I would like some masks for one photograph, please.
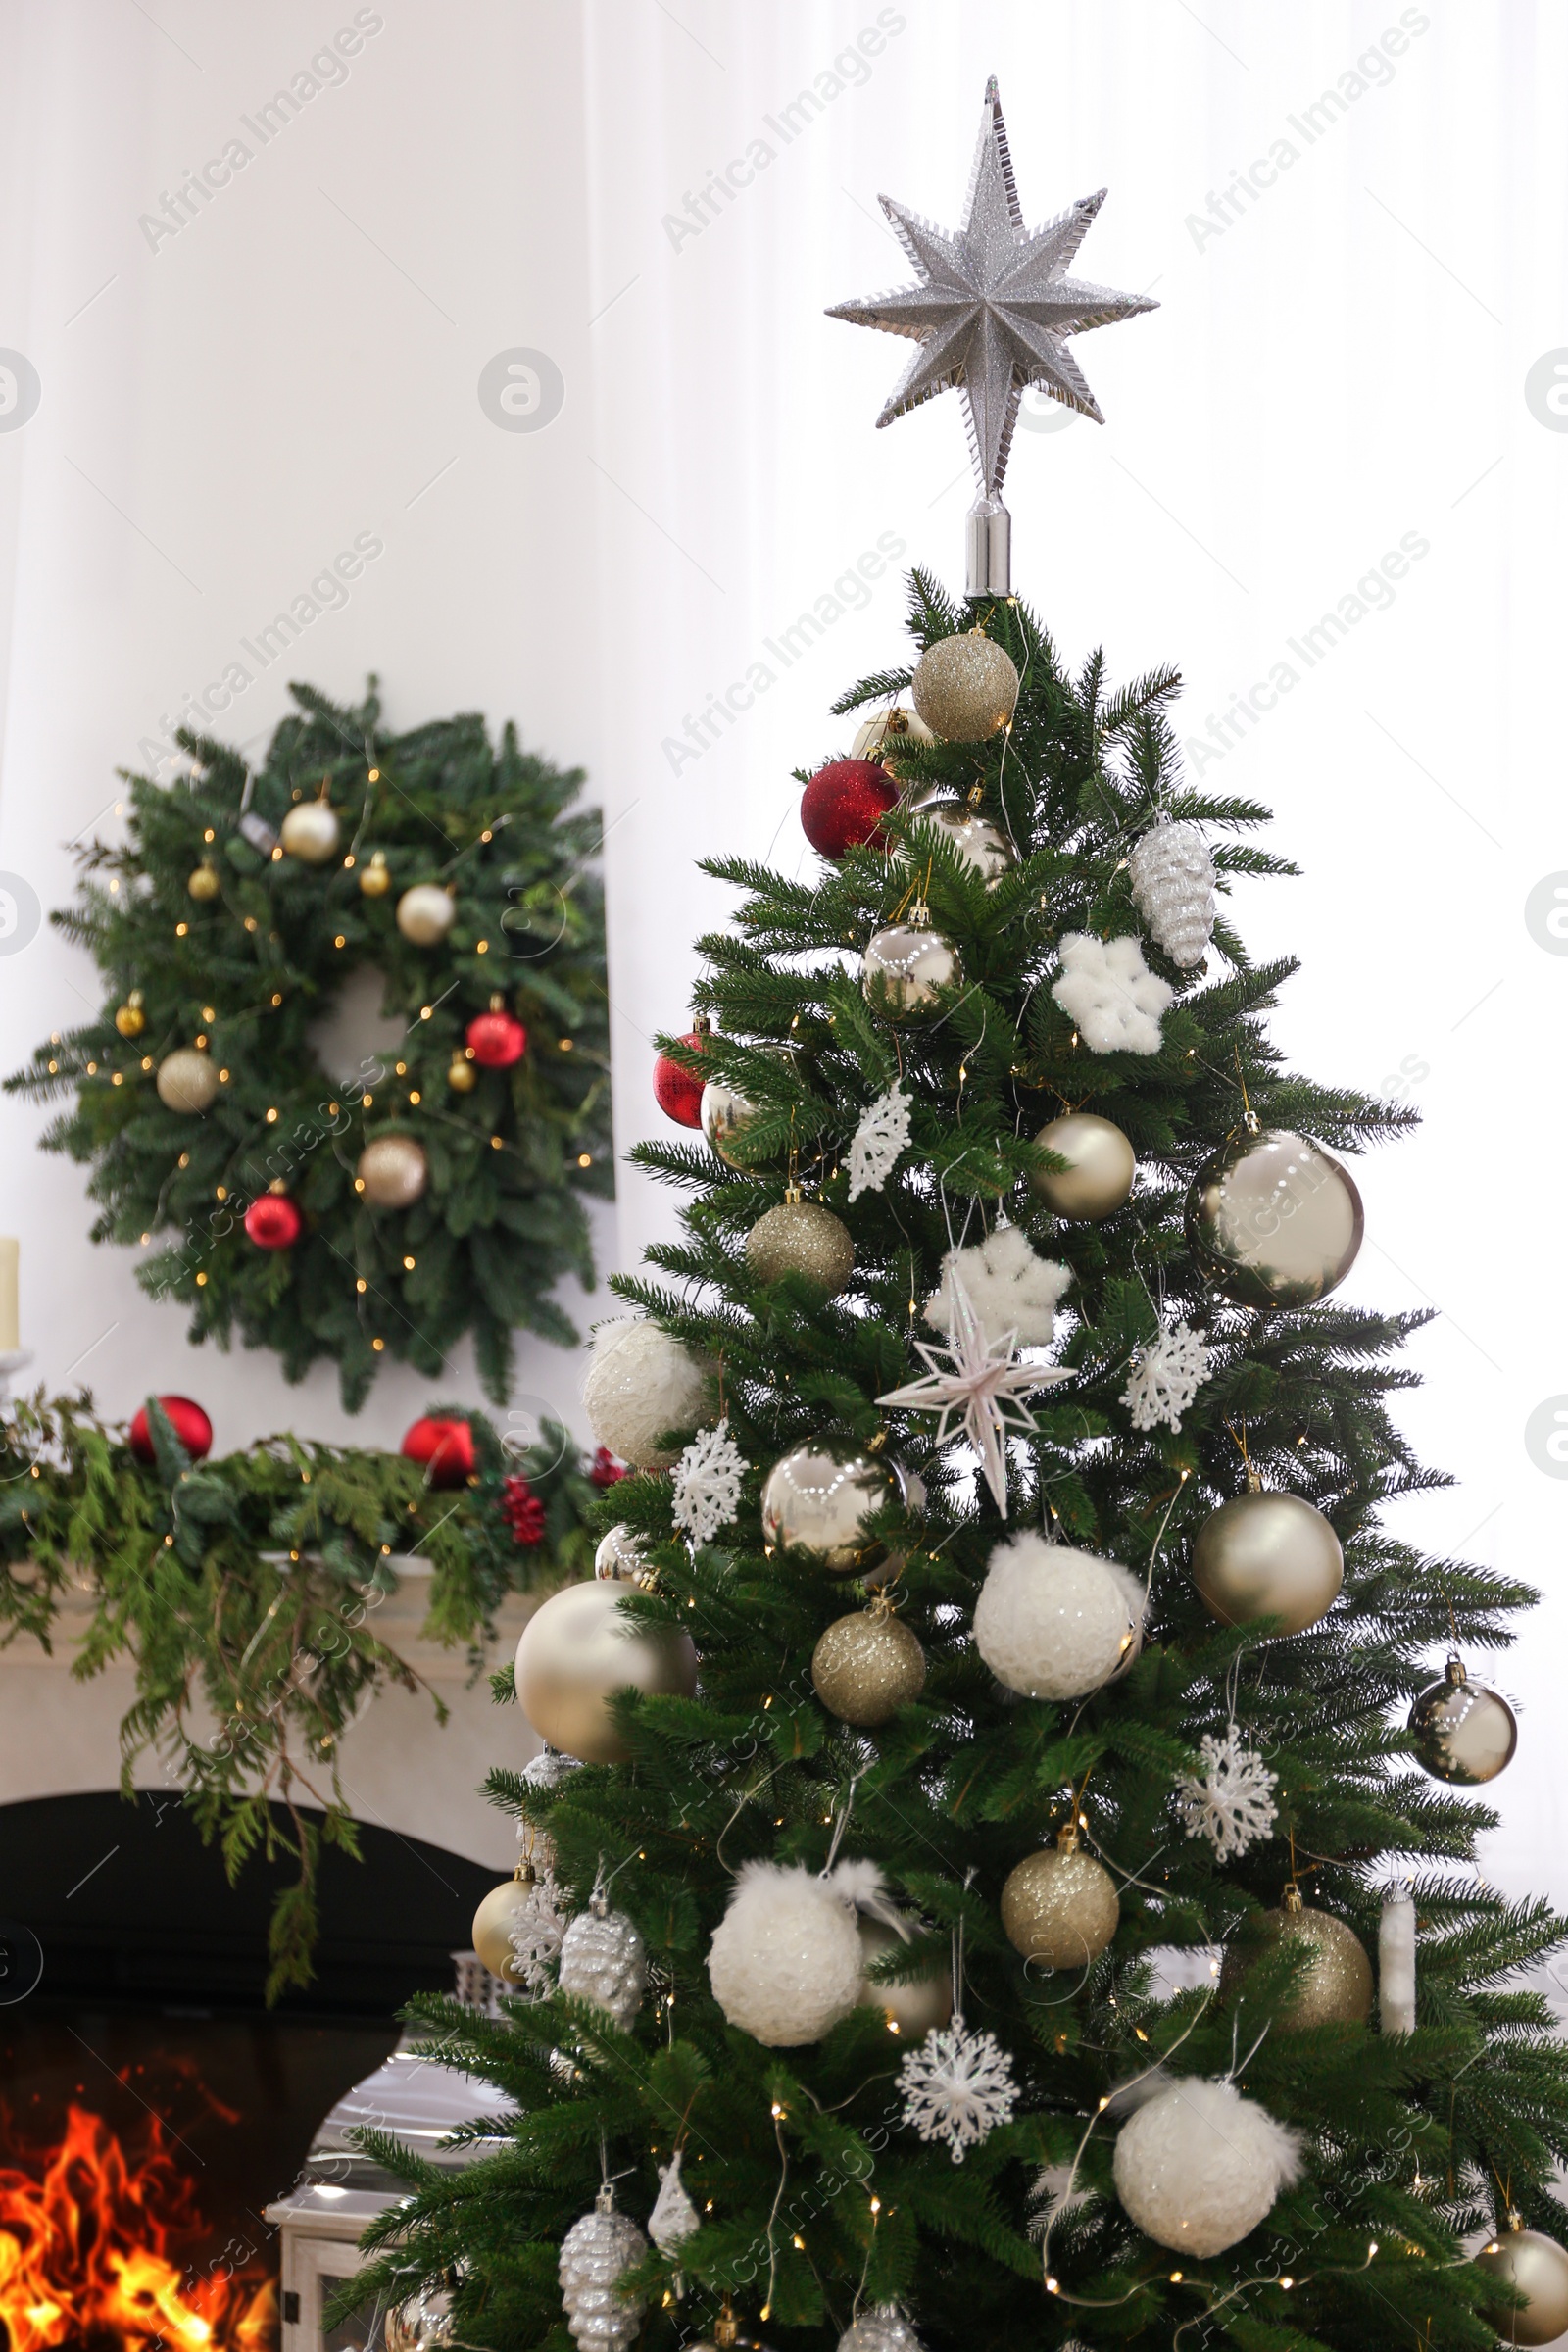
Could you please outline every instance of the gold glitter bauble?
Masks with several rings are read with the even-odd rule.
[[[194,902],[205,903],[214,901],[220,895],[221,883],[218,869],[210,862],[205,861],[190,873],[187,883],[187,893]]]
[[[972,632],[942,638],[922,653],[912,675],[911,690],[917,714],[941,740],[972,743],[989,738],[1009,721],[1020,690],[1017,669],[1004,650],[983,635]]]
[[[922,2040],[927,2033],[948,2026],[954,2007],[952,1979],[948,1968],[938,1968],[933,1973],[904,1982],[867,1980],[860,1995],[860,2005],[882,2009],[891,2031],[912,2042]],[[882,1921],[863,1916],[857,1922],[864,1969],[885,1955],[907,1948],[902,1936]]]
[[[872,936],[862,956],[862,987],[871,1008],[890,1016],[937,1010],[939,989],[954,985],[961,976],[957,956],[950,944],[920,918],[881,928]]]
[[[1416,1699],[1409,1718],[1409,1728],[1416,1736],[1418,1762],[1434,1777],[1454,1786],[1479,1786],[1496,1777],[1511,1760],[1517,1746],[1517,1722],[1505,1699],[1488,1687],[1471,1683],[1457,1654],[1449,1656],[1444,1680],[1425,1689]]]
[[[760,1505],[764,1546],[769,1556],[782,1550],[802,1549],[834,1574],[852,1574],[873,1566],[884,1556],[885,1544],[865,1532],[865,1523],[890,1503],[904,1501],[905,1484],[896,1466],[862,1450],[852,1437],[830,1435],[802,1441],[773,1465],[763,1485]]]
[[[1353,1931],[1336,1916],[1306,1905],[1295,1887],[1288,1888],[1281,1908],[1264,1912],[1256,1926],[1257,1938],[1274,1940],[1284,1936],[1310,1946],[1314,1954],[1307,1975],[1275,2014],[1275,2023],[1282,2031],[1297,2031],[1326,2023],[1360,2023],[1369,2018],[1375,1993],[1371,1961]],[[1228,1954],[1221,1978],[1222,1993],[1239,1988],[1257,1950],[1252,1948]]]
[[[392,1134],[375,1139],[363,1150],[356,1170],[364,1186],[364,1198],[371,1206],[398,1210],[410,1206],[423,1195],[429,1177],[424,1148],[412,1137]]]
[[[1510,2216],[1510,2226],[1476,2257],[1477,2266],[1493,2279],[1498,2280],[1527,2298],[1526,2308],[1495,2309],[1494,2324],[1504,2344],[1530,2348],[1553,2344],[1568,2328],[1568,2252],[1546,2234],[1524,2229],[1517,2216]]]
[[[1131,1142],[1110,1120],[1079,1110],[1054,1119],[1038,1132],[1033,1142],[1070,1162],[1065,1171],[1030,1173],[1029,1188],[1065,1221],[1097,1222],[1112,1214],[1130,1197],[1137,1164]]]
[[[159,1065],[156,1081],[160,1101],[172,1110],[188,1115],[200,1114],[210,1108],[220,1090],[219,1075],[207,1054],[194,1048],[182,1048],[171,1053]]]
[[[1013,1869],[1004,1886],[1001,1901],[1001,1922],[1009,1940],[1028,1959],[1044,1961],[1053,1969],[1082,1968],[1099,1956],[1114,1938],[1119,1920],[1119,1900],[1113,1881],[1098,1861],[1079,1849],[1077,1830],[1069,1823],[1058,1834],[1056,1845],[1028,1856]]]
[[[1363,1210],[1358,1191],[1348,1171],[1321,1147],[1289,1130],[1239,1130],[1201,1168],[1189,1193],[1185,1215],[1186,1237],[1205,1276],[1229,1298],[1252,1307],[1297,1306],[1314,1302],[1334,1291],[1352,1267],[1363,1236]]]
[[[1342,1590],[1344,1567],[1342,1545],[1329,1520],[1298,1496],[1257,1490],[1234,1498],[1210,1515],[1200,1528],[1193,1547],[1192,1568],[1197,1591],[1213,1617],[1234,1628],[1271,1617],[1280,1619],[1276,1633],[1295,1636],[1320,1621]]]
[[[898,778],[902,772],[898,762],[898,751],[901,743],[923,747],[933,745],[937,739],[914,711],[903,706],[899,706],[861,724],[856,735],[851,756],[856,759],[878,760],[890,775]]]
[[[140,990],[132,990],[129,995],[127,1001],[118,1008],[114,1016],[116,1029],[122,1037],[129,1040],[138,1036],[145,1030],[146,1018]]]
[[[368,898],[378,898],[386,895],[391,886],[392,877],[383,853],[375,850],[368,863],[359,871],[358,886],[362,895]]]
[[[512,1928],[521,1924],[534,1885],[534,1872],[525,1864],[513,1879],[493,1888],[480,1902],[473,1919],[471,1933],[474,1951],[491,1974],[514,1985],[523,1982],[510,1939]]]
[[[418,884],[404,892],[398,902],[395,918],[400,932],[414,944],[424,947],[437,946],[445,937],[455,919],[456,903],[449,891],[434,884]]]
[[[653,1585],[655,1572],[648,1563],[636,1534],[623,1523],[617,1523],[602,1538],[595,1551],[595,1575],[598,1580],[643,1587]]]
[[[940,833],[957,858],[991,888],[1017,864],[1017,851],[1002,827],[962,801],[955,801],[943,786],[926,786],[906,797],[899,806]]]
[[[821,1204],[794,1198],[768,1210],[747,1235],[746,1253],[752,1273],[762,1283],[774,1283],[787,1274],[803,1276],[831,1298],[842,1292],[851,1276],[855,1249],[848,1229],[836,1215]]]
[[[292,807],[281,821],[278,839],[286,854],[307,864],[318,865],[325,863],[337,852],[340,836],[338,817],[324,798]]]
[[[449,1088],[456,1093],[465,1094],[472,1092],[477,1084],[478,1075],[474,1064],[468,1060],[464,1053],[460,1051],[455,1053],[446,1074],[446,1081]]]
[[[622,1585],[594,1578],[557,1592],[539,1607],[524,1629],[516,1649],[514,1689],[529,1723],[551,1746],[587,1764],[627,1762],[631,1752],[610,1713],[610,1698],[629,1686],[649,1694],[694,1695],[698,1661],[689,1636],[677,1626],[638,1624],[621,1612]]]
[[[880,1727],[922,1691],[926,1674],[925,1655],[916,1635],[885,1606],[873,1606],[837,1619],[821,1635],[812,1653],[811,1670],[813,1685],[825,1708],[840,1720],[860,1728]]]

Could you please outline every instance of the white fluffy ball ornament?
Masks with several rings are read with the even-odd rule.
[[[595,1440],[637,1469],[669,1469],[679,1457],[679,1449],[661,1450],[657,1442],[665,1431],[695,1427],[707,1418],[712,1366],[650,1320],[624,1317],[599,1326],[593,1337],[593,1356],[583,1384],[584,1403]]]
[[[710,1950],[708,1965],[712,1991],[728,2022],[769,2047],[793,2047],[816,2041],[858,2004],[862,1988],[862,1950],[856,1904],[878,1898],[882,1882],[873,1864],[843,1863],[831,1876],[818,1875],[803,1865],[786,1866],[756,1859],[743,1866]]]
[[[1117,2195],[1134,2224],[1147,2235],[1176,2252],[1200,2258],[1213,2257],[1239,2242],[1267,2216],[1282,2188],[1294,2183],[1299,2173],[1298,2137],[1257,2103],[1243,2096],[1228,2081],[1192,2078],[1162,2083],[1122,2127],[1113,2155],[1113,2176]]]
[[[1145,1610],[1144,1587],[1124,1566],[1112,1560],[1046,1541],[1039,1533],[1024,1532],[992,1551],[987,1576],[974,1609],[973,1630],[979,1653],[1004,1687],[1031,1698],[1056,1700],[1080,1697],[1102,1686],[1132,1658],[1140,1640]]]

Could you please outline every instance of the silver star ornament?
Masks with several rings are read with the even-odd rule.
[[[918,347],[876,420],[879,427],[949,387],[963,393],[980,492],[970,521],[970,594],[1009,593],[1007,515],[1000,495],[1022,392],[1031,385],[1100,422],[1102,415],[1066,342],[1070,335],[1159,307],[1148,297],[1126,294],[1065,274],[1107,191],[1082,199],[1033,233],[1024,227],[995,77],[987,85],[980,137],[963,226],[947,233],[884,194],[879,201],[919,276],[916,283],[878,296],[836,305],[827,316],[913,338]]]
[[[915,1350],[927,1367],[927,1377],[877,1397],[878,1404],[938,1413],[937,1444],[948,1443],[956,1421],[981,1460],[983,1473],[1002,1516],[1007,1516],[1007,1465],[1005,1444],[1007,1433],[1033,1434],[1033,1419],[1020,1400],[1029,1393],[1071,1379],[1071,1372],[1018,1362],[1015,1331],[989,1343],[962,1281],[950,1272],[948,1280],[953,1314],[948,1345],[915,1342]]]

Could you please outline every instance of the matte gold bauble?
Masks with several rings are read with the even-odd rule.
[[[1004,1886],[1001,1901],[1001,1919],[1006,1936],[1027,1959],[1043,1961],[1054,1969],[1082,1968],[1098,1957],[1113,1940],[1119,1921],[1119,1900],[1113,1881],[1098,1861],[1080,1850],[1077,1828],[1070,1822],[1059,1831],[1055,1847],[1030,1854],[1012,1870]]]
[[[860,2005],[881,2009],[892,2032],[912,2042],[920,2041],[929,2032],[946,2027],[952,2018],[954,2002],[950,1970],[940,1967],[930,1974],[905,1982],[867,1980],[860,1995]],[[864,1969],[887,1954],[906,1949],[903,1936],[882,1921],[863,1916],[857,1922]]]
[[[1318,1622],[1329,1611],[1343,1585],[1344,1564],[1341,1544],[1329,1520],[1298,1496],[1255,1489],[1225,1503],[1201,1524],[1194,1544],[1192,1566],[1196,1589],[1212,1615],[1227,1626],[1240,1627],[1270,1617],[1279,1618],[1278,1634],[1295,1636]]]
[[[884,1600],[836,1620],[821,1634],[812,1654],[811,1675],[818,1696],[830,1714],[858,1728],[876,1728],[886,1723],[924,1688],[926,1659],[917,1636],[894,1614],[890,1604]]]
[[[168,1108],[183,1114],[196,1115],[210,1108],[220,1090],[220,1078],[207,1054],[194,1048],[181,1048],[170,1053],[159,1065],[156,1081],[159,1098]]]
[[[204,861],[189,875],[186,888],[190,898],[199,903],[208,903],[216,900],[220,894],[221,882],[217,868],[209,861]]]
[[[114,1016],[116,1029],[122,1038],[129,1040],[141,1035],[147,1025],[141,990],[131,990],[125,1003],[119,1007]]]
[[[1428,1774],[1452,1786],[1479,1786],[1496,1777],[1512,1759],[1517,1743],[1517,1724],[1511,1708],[1499,1694],[1483,1685],[1471,1684],[1461,1659],[1455,1654],[1448,1659],[1444,1680],[1423,1690],[1415,1700],[1408,1727],[1416,1736],[1417,1758]]]
[[[617,1523],[601,1540],[595,1551],[595,1575],[598,1580],[635,1586],[640,1588],[653,1585],[655,1572],[648,1562],[635,1533],[623,1523]]]
[[[1018,671],[1004,650],[977,631],[941,638],[921,655],[912,674],[911,691],[917,714],[943,741],[973,742],[990,738],[1011,718],[1019,691]]]
[[[1294,2032],[1328,2023],[1362,2023],[1370,2017],[1375,1984],[1370,1960],[1353,1931],[1336,1916],[1305,1904],[1295,1886],[1287,1887],[1281,1908],[1265,1911],[1257,1923],[1257,1936],[1272,1940],[1284,1937],[1312,1949],[1311,1965],[1293,1995],[1276,2011],[1274,2022],[1281,2031]],[[1223,1993],[1239,1987],[1256,1951],[1228,1954],[1220,1980]]]
[[[957,983],[961,975],[956,952],[927,923],[924,907],[912,907],[909,921],[886,926],[872,935],[862,956],[862,988],[871,1008],[893,1017],[929,1012],[939,1007],[938,990]]]
[[[896,1466],[861,1449],[851,1437],[830,1435],[802,1441],[772,1467],[762,1489],[760,1506],[764,1546],[769,1556],[784,1550],[801,1549],[835,1574],[852,1574],[873,1566],[882,1558],[886,1545],[866,1533],[866,1523],[890,1503],[905,1499],[904,1481]]]
[[[445,938],[455,918],[456,903],[449,891],[434,884],[418,884],[404,892],[398,901],[395,919],[400,932],[415,945],[433,948]]]
[[[1254,1307],[1300,1306],[1324,1298],[1341,1283],[1353,1265],[1363,1235],[1363,1210],[1357,1188],[1347,1170],[1319,1146],[1289,1130],[1261,1130],[1254,1124],[1234,1134],[1200,1170],[1188,1195],[1185,1219],[1187,1240],[1207,1279],[1235,1302]]]
[[[1551,2345],[1568,2328],[1568,2253],[1552,2238],[1523,2227],[1521,2217],[1513,2213],[1507,2228],[1476,2257],[1477,2266],[1493,2279],[1498,2280],[1527,2298],[1525,2309],[1496,2307],[1494,2322],[1504,2344],[1525,2347]]]
[[[639,1625],[621,1612],[624,1588],[617,1581],[594,1579],[558,1591],[532,1615],[517,1644],[515,1676],[516,1696],[531,1725],[550,1745],[585,1763],[624,1762],[631,1752],[610,1714],[610,1698],[629,1686],[649,1694],[694,1695],[698,1662],[690,1638],[679,1627]]]
[[[368,1203],[378,1208],[399,1209],[412,1205],[426,1191],[428,1168],[424,1148],[413,1137],[389,1134],[368,1144],[361,1154],[356,1168]]]
[[[805,1200],[794,1190],[783,1203],[767,1211],[748,1233],[746,1250],[751,1270],[760,1282],[772,1283],[791,1273],[806,1279],[831,1298],[839,1295],[848,1283],[854,1262],[854,1244],[846,1225],[822,1204]]]
[[[391,887],[392,877],[383,853],[377,850],[373,852],[368,862],[359,870],[358,887],[363,896],[373,899],[385,896]]]
[[[478,1074],[475,1066],[462,1050],[457,1050],[454,1054],[446,1074],[447,1085],[454,1093],[465,1094],[472,1092],[477,1084]]]
[[[522,1864],[514,1878],[493,1888],[482,1900],[474,1916],[471,1932],[474,1951],[491,1974],[514,1985],[524,1982],[510,1940],[512,1929],[521,1924],[536,1881],[532,1865]]]
[[[308,865],[323,864],[336,854],[340,838],[339,820],[328,802],[321,798],[292,807],[281,821],[278,839],[286,854]]]
[[[934,745],[937,739],[914,710],[899,706],[861,724],[855,737],[852,753],[854,759],[878,760],[889,774],[897,779],[903,772],[897,760],[901,744],[922,747]]]
[[[1001,827],[964,802],[952,799],[942,786],[929,786],[905,797],[901,807],[940,833],[957,858],[991,888],[1018,863],[1016,849]]]
[[[1064,1171],[1030,1173],[1031,1190],[1065,1221],[1097,1222],[1112,1214],[1130,1197],[1137,1163],[1131,1143],[1117,1125],[1095,1114],[1077,1111],[1049,1122],[1032,1140],[1069,1162]]]

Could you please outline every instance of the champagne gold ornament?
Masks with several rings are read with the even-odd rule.
[[[928,1012],[939,1007],[938,990],[956,984],[961,977],[958,959],[953,948],[930,925],[928,909],[918,901],[910,907],[908,920],[884,927],[873,934],[862,956],[862,990],[871,1007],[889,1017]]]
[[[653,1586],[656,1573],[648,1562],[636,1534],[623,1523],[617,1523],[601,1539],[595,1553],[595,1575],[598,1580],[644,1588]]]
[[[1360,1196],[1348,1172],[1323,1148],[1289,1130],[1263,1130],[1251,1116],[1201,1168],[1188,1195],[1185,1223],[1188,1242],[1204,1275],[1235,1302],[1259,1308],[1306,1305],[1332,1293],[1351,1269],[1362,1240],[1364,1219]]]
[[[1493,1689],[1469,1682],[1462,1660],[1454,1653],[1448,1658],[1444,1680],[1425,1689],[1416,1699],[1409,1718],[1409,1728],[1416,1736],[1416,1754],[1423,1768],[1434,1777],[1453,1786],[1481,1786],[1497,1776],[1512,1759],[1517,1743],[1517,1724],[1510,1706]]]
[[[1495,2308],[1494,2322],[1503,2343],[1527,2348],[1553,2344],[1568,2328],[1568,2254],[1556,2240],[1525,2228],[1518,2212],[1509,2212],[1507,2228],[1476,2256],[1477,2266],[1490,2277],[1527,2298],[1525,2308]]]
[[[622,1585],[597,1578],[557,1591],[531,1617],[516,1646],[515,1685],[518,1700],[531,1725],[550,1745],[586,1763],[624,1763],[632,1753],[609,1711],[612,1696],[630,1686],[646,1694],[694,1695],[698,1663],[690,1638],[676,1626],[639,1624],[621,1613]]]
[[[339,821],[327,798],[327,787],[323,784],[319,799],[292,807],[281,821],[278,839],[286,854],[307,864],[321,865],[336,854],[340,838]]]
[[[210,1108],[220,1090],[219,1076],[206,1053],[193,1048],[181,1048],[171,1053],[159,1065],[156,1082],[159,1098],[167,1107],[181,1114],[198,1115]]]
[[[476,1067],[462,1049],[456,1049],[446,1074],[446,1081],[449,1089],[458,1094],[467,1094],[472,1092],[477,1084],[478,1075]]]
[[[1005,1935],[1026,1959],[1043,1961],[1053,1969],[1082,1968],[1098,1957],[1112,1941],[1119,1922],[1119,1898],[1109,1874],[1090,1855],[1080,1850],[1078,1827],[1069,1821],[1058,1833],[1055,1846],[1029,1855],[1011,1871],[1002,1890],[1001,1917]]]
[[[1306,1905],[1294,1883],[1286,1887],[1280,1908],[1264,1912],[1257,1924],[1258,1936],[1274,1942],[1282,1937],[1309,1948],[1313,1956],[1306,1976],[1276,2013],[1274,2022],[1281,2031],[1296,2032],[1327,2023],[1363,2023],[1371,2014],[1374,1984],[1370,1960],[1353,1931],[1336,1916]],[[1254,1952],[1228,1954],[1221,1978],[1222,1993],[1241,1985]]]
[[[187,891],[191,899],[199,903],[209,903],[218,899],[220,893],[221,881],[216,866],[209,860],[205,860],[188,876]]]
[[[119,1007],[114,1016],[116,1029],[122,1038],[129,1040],[141,1035],[146,1026],[146,1017],[143,1005],[142,991],[134,988],[129,994],[125,1003]]]
[[[954,2003],[952,1976],[947,1968],[938,1968],[933,1973],[902,1982],[867,1979],[860,1996],[861,2005],[882,2009],[891,2031],[913,2043],[922,2040],[927,2033],[946,2027],[952,2018]],[[884,1922],[862,1915],[857,1924],[865,1969],[886,1955],[906,1949],[904,1937]]]
[[[1077,1110],[1050,1122],[1037,1133],[1033,1142],[1070,1162],[1065,1171],[1031,1173],[1029,1188],[1065,1221],[1097,1222],[1112,1214],[1130,1196],[1137,1166],[1132,1145],[1117,1125],[1098,1115]]]
[[[703,1086],[701,1101],[701,1121],[704,1134],[712,1151],[729,1165],[747,1173],[753,1172],[750,1163],[736,1156],[734,1148],[757,1122],[760,1111],[737,1088],[722,1080],[710,1080]]]
[[[1277,1616],[1281,1635],[1297,1635],[1319,1621],[1330,1609],[1343,1585],[1343,1550],[1330,1521],[1298,1495],[1263,1491],[1255,1479],[1249,1492],[1223,1505],[1201,1524],[1194,1544],[1192,1565],[1195,1584],[1206,1607],[1217,1620],[1234,1628]]]
[[[392,877],[383,853],[378,850],[373,852],[368,862],[359,870],[358,886],[362,895],[368,898],[379,898],[386,895],[391,886]]]
[[[1019,676],[1006,651],[977,631],[941,638],[922,654],[912,674],[911,693],[917,713],[941,740],[956,742],[973,742],[988,739],[1007,723],[1013,713],[1019,690]]]
[[[411,1136],[395,1134],[380,1137],[368,1144],[361,1154],[356,1168],[367,1203],[377,1208],[398,1209],[409,1207],[424,1194],[428,1178],[428,1166],[423,1147]]]
[[[414,944],[423,947],[435,947],[445,938],[455,918],[456,903],[452,893],[436,884],[418,884],[404,892],[398,901],[395,919],[400,932]]]
[[[934,745],[937,739],[914,711],[903,706],[896,707],[861,724],[855,738],[852,753],[853,758],[879,760],[889,774],[897,778],[903,773],[897,760],[901,745],[923,747]]]
[[[791,1272],[809,1281],[830,1298],[841,1294],[849,1280],[854,1260],[854,1244],[845,1224],[821,1203],[805,1201],[797,1186],[790,1186],[783,1203],[767,1211],[749,1232],[745,1250],[752,1272],[760,1282],[774,1283]]]
[[[520,1984],[524,1980],[510,1939],[514,1927],[521,1924],[536,1883],[536,1874],[531,1862],[520,1863],[514,1878],[492,1889],[482,1900],[474,1916],[471,1932],[474,1949],[485,1968],[510,1985]]]
[[[1017,853],[1004,829],[968,803],[952,799],[942,786],[927,786],[906,796],[900,806],[941,834],[956,857],[992,888],[1017,863]]]
[[[860,1728],[876,1728],[888,1722],[907,1702],[918,1696],[924,1685],[927,1662],[916,1635],[894,1614],[891,1599],[883,1592],[864,1609],[839,1618],[822,1633],[814,1648],[811,1664],[812,1683],[825,1708],[838,1719]]]
[[[831,1434],[800,1442],[770,1469],[762,1490],[760,1507],[764,1546],[769,1556],[784,1550],[801,1549],[834,1574],[852,1574],[878,1564],[886,1548],[882,1542],[866,1533],[866,1523],[890,1503],[905,1500],[905,1481],[895,1465],[861,1449],[852,1437]]]

